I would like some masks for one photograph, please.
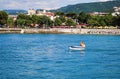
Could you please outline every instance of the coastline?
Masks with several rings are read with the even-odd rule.
[[[22,33],[27,34],[99,34],[114,35],[120,35],[120,29],[85,29],[81,28],[83,29],[77,28],[56,28],[42,29],[35,28],[33,29],[34,28],[29,29],[15,28],[0,28],[0,34],[12,34],[13,33],[24,34]]]

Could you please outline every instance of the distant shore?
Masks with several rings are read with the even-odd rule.
[[[26,34],[35,34],[33,33],[38,34],[40,34],[38,33],[43,34],[100,34],[115,35],[120,35],[120,29],[87,29],[73,28],[57,28],[43,29],[33,28],[29,29],[15,28],[0,28],[0,34],[2,34],[6,33],[4,34],[8,33],[6,34],[12,33],[16,33],[21,34],[25,33]]]

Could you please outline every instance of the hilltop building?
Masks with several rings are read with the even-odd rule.
[[[95,15],[104,16],[109,14],[110,13],[100,12],[92,12],[94,13],[90,13],[90,15],[97,16]]]
[[[120,15],[120,7],[115,7],[113,8],[114,12],[111,14],[114,16]]]
[[[113,7],[114,13],[113,11],[112,16],[115,16],[120,15],[120,7]],[[90,15],[97,16],[95,15],[104,16],[109,14],[110,13],[102,12],[94,12],[93,13],[89,13]]]

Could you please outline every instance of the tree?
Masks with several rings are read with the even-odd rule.
[[[105,22],[107,26],[109,26],[113,25],[113,19],[114,17],[110,14],[103,17],[104,18],[104,22]]]
[[[90,16],[92,17],[88,20],[88,24],[92,26],[96,26],[100,25],[99,22],[99,16]]]
[[[113,25],[113,16],[111,15],[107,15],[103,16],[92,16],[89,18],[87,23],[92,26],[104,26],[102,27],[106,26],[110,26]]]
[[[8,18],[7,21],[7,25],[11,27],[15,26],[14,25],[14,21],[13,18]]]
[[[56,26],[60,26],[62,23],[62,21],[58,18],[56,18],[54,22],[55,27]]]
[[[87,23],[88,17],[88,15],[84,12],[80,12],[78,18],[78,22],[81,23]]]
[[[0,24],[2,25],[7,24],[8,14],[6,12],[2,11],[0,11]]]
[[[37,24],[39,20],[39,16],[35,15],[32,15],[31,19],[33,23],[33,24]]]
[[[31,27],[32,21],[31,20],[25,20],[25,25],[29,27],[30,25]]]
[[[73,21],[75,20],[69,19],[66,21],[66,25],[69,26],[75,26],[76,23]]]
[[[118,26],[119,29],[120,27],[120,16],[116,16],[116,18],[115,16],[113,22],[114,26]]]
[[[17,23],[18,27],[23,28],[24,28],[25,22],[27,20],[21,19],[17,19]]]
[[[64,23],[66,22],[66,18],[63,16],[59,17],[59,18],[62,22],[63,23]]]
[[[27,15],[23,14],[19,14],[17,17],[17,19],[26,19],[27,17]]]
[[[17,18],[17,24],[18,26],[24,28],[22,27],[29,26],[33,23],[33,24],[38,22],[35,21],[37,21],[36,18],[37,16],[34,17],[33,15],[31,18],[31,16],[23,14],[19,14]]]
[[[105,20],[105,16],[97,16],[96,19],[97,23],[98,22],[97,26],[106,26]]]
[[[56,12],[55,14],[56,16],[60,16],[60,17],[65,15],[64,12]]]
[[[66,16],[72,18],[72,19],[76,19],[78,17],[77,13],[73,12],[70,12],[66,14]]]
[[[45,16],[39,16],[38,23],[40,26],[44,27],[48,28],[46,27],[52,26],[52,22],[49,17]]]

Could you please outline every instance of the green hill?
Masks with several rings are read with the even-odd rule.
[[[111,12],[113,9],[113,7],[118,6],[120,6],[120,0],[114,0],[114,1],[100,2],[87,3],[83,3],[74,5],[70,5],[63,7],[60,8],[55,11],[59,12],[57,11],[64,12],[77,12],[78,13],[82,11],[85,12],[89,12],[87,13],[92,12]]]

